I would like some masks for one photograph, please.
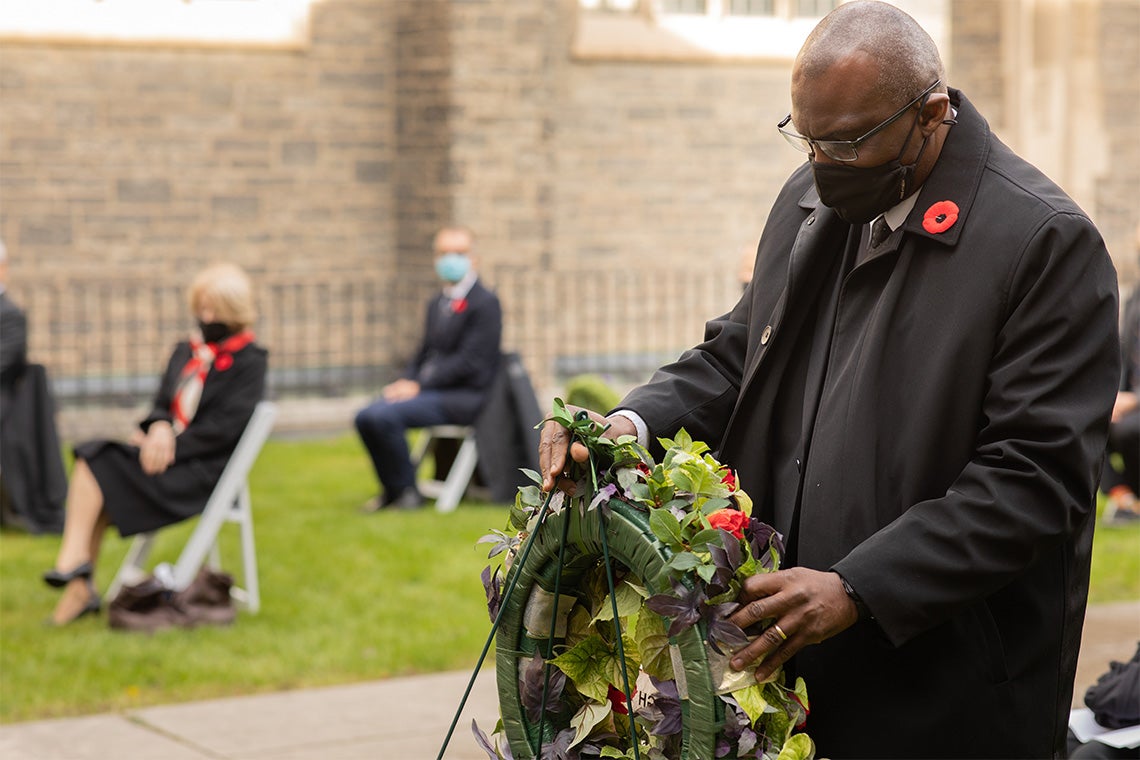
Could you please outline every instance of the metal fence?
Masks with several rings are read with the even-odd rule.
[[[566,378],[583,373],[598,373],[619,385],[640,382],[654,369],[700,339],[704,321],[731,308],[740,291],[732,272],[712,271],[575,269],[546,272],[499,266],[484,273],[484,279],[499,295],[504,307],[504,349],[519,352],[537,389],[554,393]],[[333,397],[372,392],[399,372],[420,336],[424,302],[439,285],[428,276],[398,279],[386,274],[349,272],[290,278],[283,275],[256,277],[259,341],[270,350],[270,393],[275,397]],[[192,327],[182,284],[118,277],[102,280],[86,277],[24,283],[12,293],[28,312],[30,324],[30,359],[47,365],[60,407],[135,406],[152,396],[172,345]]]

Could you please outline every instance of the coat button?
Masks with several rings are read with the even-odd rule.
[[[764,329],[761,336],[760,341],[761,345],[765,345],[769,342],[772,332],[772,325],[767,325]]]

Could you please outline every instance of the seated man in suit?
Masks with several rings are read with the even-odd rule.
[[[471,424],[475,419],[499,367],[502,324],[501,306],[497,297],[479,282],[472,253],[473,234],[464,227],[445,227],[434,238],[435,270],[444,284],[442,292],[428,300],[422,343],[401,378],[384,387],[381,397],[356,415],[355,426],[369,454],[384,492],[364,505],[366,513],[389,507],[412,509],[422,506],[424,500],[415,485],[415,474],[406,439],[407,429],[446,424]]]

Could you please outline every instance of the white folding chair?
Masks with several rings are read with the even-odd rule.
[[[234,586],[230,594],[253,614],[259,610],[260,602],[251,505],[248,484],[248,475],[272,429],[278,410],[275,403],[263,400],[257,406],[204,509],[195,528],[172,569],[162,573],[156,567],[156,574],[169,588],[178,591],[186,588],[209,558],[213,566],[221,565],[216,541],[224,523],[238,523],[240,531],[244,587]],[[135,537],[107,593],[107,599],[114,599],[123,585],[136,582],[145,574],[144,565],[152,548],[156,532],[149,532]]]
[[[442,439],[459,440],[461,444],[445,480],[439,480],[437,471],[435,479],[418,479],[417,488],[425,496],[436,499],[436,510],[445,513],[455,510],[466,491],[474,473],[478,458],[474,427],[455,425],[438,425],[423,428],[411,457],[413,464],[417,469],[435,441]]]

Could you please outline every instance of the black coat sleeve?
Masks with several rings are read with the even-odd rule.
[[[26,363],[27,341],[26,315],[4,294],[0,294],[0,377],[5,379],[16,374]]]

